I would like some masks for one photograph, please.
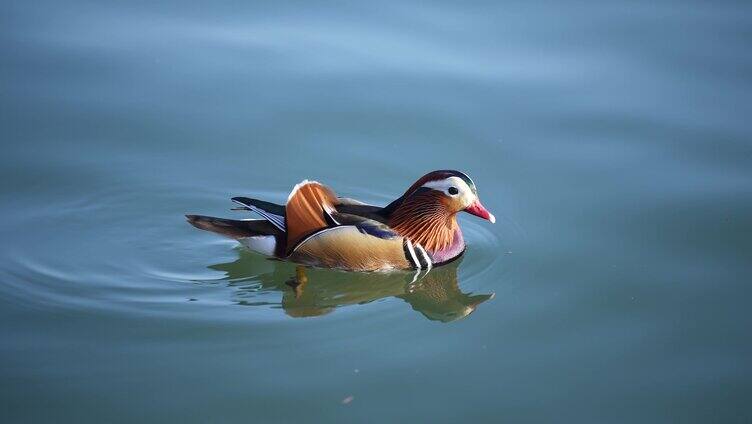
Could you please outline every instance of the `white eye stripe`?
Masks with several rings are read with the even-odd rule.
[[[453,187],[457,189],[460,193],[471,192],[471,190],[467,183],[460,178],[455,176],[453,176],[440,180],[430,181],[426,183],[421,187],[429,188],[445,192],[448,192],[449,188]]]
[[[421,187],[430,188],[444,193],[448,196],[453,197],[459,196],[467,206],[467,205],[471,204],[475,197],[471,189],[465,181],[460,178],[455,176],[452,176],[441,180],[429,181]],[[449,193],[449,189],[453,187],[458,190],[458,194],[453,194]]]

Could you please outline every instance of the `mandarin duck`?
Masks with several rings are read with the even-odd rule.
[[[328,187],[318,182],[305,180],[294,187],[284,205],[243,197],[232,198],[240,207],[235,209],[256,212],[262,219],[235,220],[196,215],[186,215],[189,222],[196,227],[236,239],[243,245],[251,250],[270,257],[310,266],[356,271],[380,271],[398,269],[428,270],[432,267],[448,263],[461,256],[465,250],[465,243],[455,214],[464,211],[495,223],[495,218],[480,202],[474,182],[464,173],[452,170],[432,171],[420,178],[405,191],[403,195],[384,207],[374,206],[348,198],[339,197]]]

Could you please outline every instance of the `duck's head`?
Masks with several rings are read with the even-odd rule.
[[[442,206],[451,214],[464,211],[495,223],[495,217],[480,202],[475,184],[470,177],[460,171],[450,170],[439,170],[428,173],[415,182],[405,194],[405,197],[424,194],[423,199],[425,208],[431,207]]]
[[[394,209],[390,221],[390,225],[403,235],[431,250],[438,250],[452,243],[455,233],[458,229],[456,222],[456,216],[458,212],[464,211],[495,223],[495,217],[482,204],[479,199],[476,186],[470,177],[461,172],[453,170],[438,170],[429,173],[420,178],[407,190],[403,196],[390,206]]]

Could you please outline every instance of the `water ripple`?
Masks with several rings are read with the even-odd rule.
[[[404,309],[400,302],[379,303],[385,299],[402,298],[430,319],[451,320],[471,312],[479,301],[462,291],[493,292],[499,283],[490,277],[492,268],[504,267],[504,258],[510,248],[504,240],[508,234],[516,236],[521,232],[512,222],[501,218],[495,227],[473,217],[462,218],[462,226],[469,248],[461,263],[447,266],[449,270],[433,269],[429,276],[403,272],[383,273],[350,273],[327,270],[310,270],[310,278],[322,283],[302,295],[290,284],[296,268],[292,264],[269,260],[239,248],[236,242],[197,231],[183,221],[182,212],[232,215],[227,191],[204,187],[181,187],[180,183],[143,186],[136,184],[117,186],[70,198],[54,207],[36,209],[32,219],[42,224],[27,242],[18,244],[6,256],[4,294],[30,307],[77,308],[181,316],[186,313],[164,305],[183,305],[187,302],[201,306],[241,305],[274,312],[278,319],[283,318],[276,310],[284,309],[286,315],[296,317],[324,315],[343,307],[350,311],[336,314],[344,318],[359,310],[355,305],[372,304],[366,310]],[[364,189],[333,178],[333,184],[348,194],[376,203],[387,203],[392,195],[375,189]],[[442,281],[430,283],[439,301],[432,303],[409,291],[411,281],[424,282],[437,278]],[[243,194],[262,198],[283,199],[287,193],[280,190],[251,191],[241,190]],[[76,250],[66,249],[67,242],[75,238],[79,244]],[[30,216],[19,216],[15,227],[31,220]],[[226,311],[217,318],[229,318]]]

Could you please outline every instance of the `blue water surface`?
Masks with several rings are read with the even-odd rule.
[[[9,423],[224,422],[624,422],[752,422],[752,340],[750,332],[752,253],[752,4],[745,2],[610,1],[516,2],[107,2],[35,0],[0,4],[0,382],[0,421]],[[413,285],[411,273],[363,274],[311,269],[304,290],[294,288],[295,266],[250,254],[231,241],[187,225],[183,213],[239,217],[228,198],[241,195],[283,202],[292,186],[304,178],[320,180],[346,196],[386,205],[427,170],[460,169],[474,178],[484,204],[498,217],[495,226],[466,214],[459,218],[469,247],[462,261],[433,271]]]

